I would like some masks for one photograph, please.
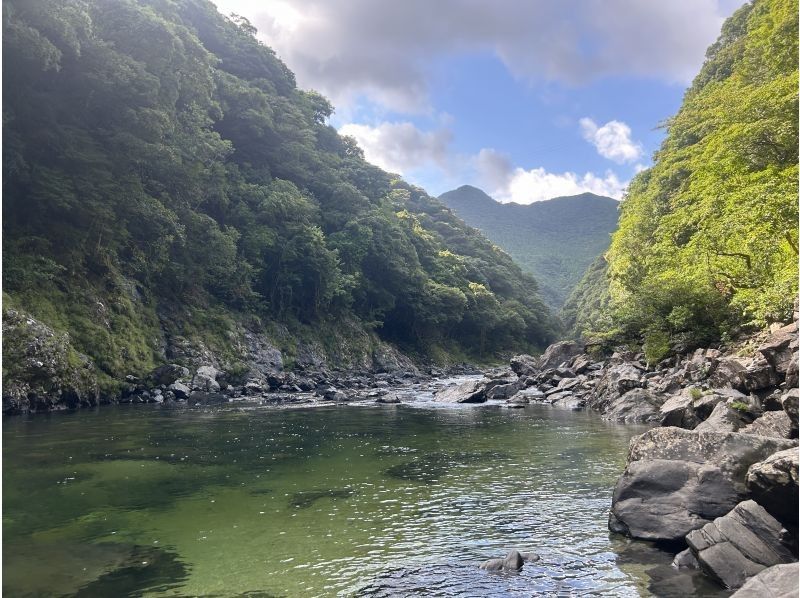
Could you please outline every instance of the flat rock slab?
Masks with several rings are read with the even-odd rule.
[[[752,577],[768,567],[779,564],[789,563],[794,560],[792,553],[781,542],[782,525],[762,507],[752,500],[748,500],[737,505],[727,514],[688,534],[685,539],[703,571],[729,589],[735,589],[741,587],[748,577]]]
[[[748,580],[731,598],[797,598],[799,594],[798,587],[798,578],[800,571],[798,563],[776,565],[766,569]]]
[[[471,380],[457,385],[446,387],[438,391],[434,396],[434,400],[438,402],[463,403],[482,403],[487,400],[486,393],[486,386],[487,380],[483,379]]]

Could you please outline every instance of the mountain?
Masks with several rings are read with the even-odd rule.
[[[468,224],[481,230],[488,238],[506,251],[528,272],[534,275],[540,285],[542,295],[547,304],[555,310],[559,309],[594,259],[608,248],[611,233],[616,229],[619,203],[613,199],[588,193],[567,197],[560,197],[527,205],[499,203],[478,188],[466,185],[440,195],[439,199]]]
[[[655,156],[653,167],[636,175],[621,206],[620,223],[607,254],[607,276],[599,265],[583,286],[584,294],[598,296],[598,284],[606,284],[609,300],[604,308],[589,297],[574,297],[573,305],[595,305],[606,313],[586,319],[576,313],[578,328],[590,334],[642,342],[657,353],[728,339],[740,333],[789,318],[798,290],[798,2],[794,0],[756,0],[741,7],[723,25],[720,37],[707,51],[705,63],[685,95],[681,108],[666,124],[666,137]]]
[[[243,376],[280,349],[284,365],[376,367],[394,346],[427,359],[476,358],[545,346],[555,336],[555,321],[539,298],[535,281],[479,234],[425,192],[368,163],[353,139],[340,136],[326,121],[334,109],[321,94],[296,88],[294,74],[256,37],[254,28],[242,17],[225,18],[206,0],[38,0],[9,0],[3,4],[3,306],[32,315],[54,338],[69,341],[69,364],[88,364],[109,389],[127,374],[140,374],[166,361],[215,363]],[[4,343],[4,374],[20,375],[27,348]],[[3,319],[9,323],[26,321],[15,316]]]

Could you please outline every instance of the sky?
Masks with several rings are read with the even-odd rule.
[[[722,23],[744,0],[400,0],[216,0],[221,13],[244,15],[258,30],[258,36],[295,72],[299,87],[321,91],[336,107],[329,124],[357,140],[369,161],[437,195],[464,184],[477,185],[499,201],[524,204],[587,191],[620,199],[632,175],[648,166],[665,133],[661,125],[679,109],[684,92],[702,64],[707,47],[717,39]]]

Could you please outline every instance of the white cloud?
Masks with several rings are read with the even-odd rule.
[[[706,47],[717,37],[724,16],[730,9],[726,0],[671,0],[667,2],[644,2],[640,0],[578,0],[571,2],[496,0],[489,2],[454,0],[383,0],[215,0],[223,13],[235,12],[248,17],[259,30],[260,39],[275,49],[297,75],[300,86],[318,89],[340,106],[362,93],[390,108],[406,111],[430,109],[427,95],[429,67],[438,59],[465,53],[492,52],[518,77],[528,80],[543,79],[578,84],[607,76],[648,76],[671,82],[688,83],[701,65]]]
[[[643,147],[631,139],[631,128],[623,122],[612,120],[600,127],[590,118],[581,118],[580,123],[584,138],[595,146],[599,155],[620,164],[635,162],[643,156]]]
[[[542,168],[535,168],[528,170],[521,168],[516,168],[511,175],[506,186],[493,191],[492,196],[499,201],[526,204],[551,199],[555,197],[575,195],[587,192],[610,197],[620,200],[628,183],[619,180],[616,174],[608,170],[602,177],[590,172],[580,175],[572,172],[554,173],[549,172]]]
[[[339,128],[339,134],[353,136],[364,151],[367,160],[386,170],[403,174],[411,170],[428,166],[432,164],[446,171],[449,167],[449,147],[452,137],[452,132],[446,128],[425,132],[409,122],[391,123],[385,122],[373,127],[362,124],[346,124]]]
[[[438,173],[437,179],[451,181],[453,186],[469,182],[483,188],[498,201],[524,204],[588,192],[620,199],[627,184],[611,171],[600,175],[590,172],[579,174],[572,172],[553,173],[541,168],[526,169],[514,166],[509,156],[490,148],[484,148],[474,155],[461,155],[453,152],[451,146],[452,132],[446,128],[423,132],[411,122],[391,123],[385,122],[377,125],[348,124],[339,129],[339,133],[353,136],[364,151],[367,160],[387,170],[398,173],[413,179],[414,174],[424,171],[429,175],[432,169]]]

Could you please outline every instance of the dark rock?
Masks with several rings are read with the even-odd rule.
[[[629,391],[617,398],[611,401],[603,417],[604,419],[626,423],[643,423],[660,421],[662,417],[659,411],[662,400],[646,390],[638,388]]]
[[[686,534],[725,514],[744,498],[746,493],[745,479],[748,468],[776,451],[793,447],[792,441],[733,433],[699,432],[670,427],[653,429],[632,440],[626,469],[615,488],[609,524],[609,528],[637,538],[658,541],[682,541]]]
[[[523,383],[518,380],[510,383],[497,385],[491,388],[487,392],[487,398],[491,400],[503,400],[508,399],[513,396],[523,388]]]
[[[345,402],[348,400],[348,396],[344,393],[338,390],[334,389],[330,389],[323,395],[323,399],[327,401],[338,402]]]
[[[575,358],[572,362],[571,367],[574,370],[576,374],[581,374],[587,371],[593,363],[591,358],[585,354],[581,354]]]
[[[749,468],[746,478],[746,486],[753,499],[766,509],[770,514],[796,535],[798,530],[798,448],[790,448],[773,454],[762,461],[755,463]]]
[[[781,377],[785,377],[789,367],[793,354],[797,349],[797,334],[798,328],[796,323],[792,323],[783,327],[771,334],[767,341],[758,348],[758,350]]]
[[[798,438],[798,397],[800,394],[797,388],[792,388],[782,396],[781,401],[782,406],[785,412],[789,416],[791,427],[791,438]]]
[[[800,572],[797,563],[775,565],[765,569],[747,581],[731,598],[798,598],[798,576]]]
[[[537,363],[538,360],[534,357],[526,354],[522,354],[514,357],[510,360],[510,366],[516,375],[520,377],[527,376],[533,376],[537,374],[539,370]]]
[[[188,398],[188,403],[191,405],[203,405],[201,406],[223,404],[229,401],[228,397],[218,392],[193,391]]]
[[[530,552],[522,552],[520,554],[522,558],[525,562],[534,562],[539,561],[541,557],[538,554]]]
[[[479,567],[482,569],[492,571],[498,571],[502,570],[517,571],[523,567],[525,561],[520,553],[515,550],[511,550],[504,559],[497,558],[486,561]]]
[[[794,561],[793,556],[781,541],[781,524],[752,499],[738,504],[727,514],[686,535],[686,541],[704,572],[718,581],[727,588],[734,589],[742,586],[748,577],[755,575],[767,567]]]
[[[260,382],[253,380],[251,380],[244,384],[243,392],[248,395],[259,395],[263,393],[263,388]]]
[[[167,364],[154,369],[148,375],[148,379],[151,384],[156,386],[163,385],[168,386],[179,380],[187,380],[190,375],[188,368],[175,364]]]
[[[741,390],[744,389],[744,374],[746,369],[739,359],[732,357],[724,357],[718,360],[715,370],[709,377],[709,383],[712,387],[719,388],[726,386]]]
[[[789,363],[787,367],[785,382],[787,388],[797,388],[800,379],[798,376],[798,353],[796,350],[792,355]]]
[[[700,420],[705,420],[710,416],[717,404],[722,403],[733,396],[737,399],[746,400],[746,396],[739,392],[731,389],[720,389],[717,391],[707,391],[692,401],[692,408],[694,412]],[[690,396],[693,390],[690,389]],[[735,395],[729,394],[734,392]]]
[[[572,341],[560,341],[549,346],[538,360],[538,369],[542,370],[559,367],[561,365],[567,363],[573,358],[582,353],[584,349],[584,345],[580,343]]]
[[[486,382],[484,378],[477,380],[471,380],[457,385],[446,387],[436,392],[434,396],[434,400],[439,402],[462,403],[481,403],[487,401],[486,392]]]
[[[391,404],[397,404],[401,403],[401,399],[395,394],[387,394],[376,398],[376,403]]]
[[[747,368],[743,374],[744,386],[747,391],[754,392],[770,388],[778,385],[781,381],[774,367],[763,357],[754,360]]]

